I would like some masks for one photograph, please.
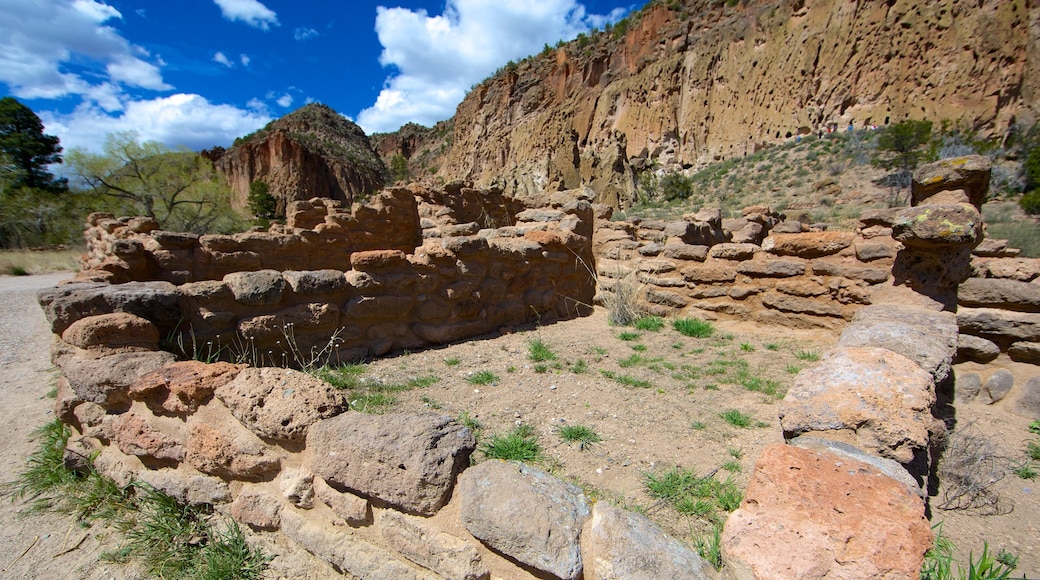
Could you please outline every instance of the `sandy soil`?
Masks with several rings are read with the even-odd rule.
[[[719,322],[715,336],[705,339],[686,338],[669,327],[656,332],[611,327],[600,310],[591,317],[521,330],[501,336],[377,360],[364,366],[364,378],[390,384],[430,376],[440,379],[431,385],[397,393],[391,412],[436,411],[454,416],[465,412],[482,423],[484,440],[522,423],[534,427],[548,457],[542,464],[560,476],[584,485],[590,493],[643,510],[683,540],[705,533],[711,526],[706,520],[681,515],[645,494],[644,476],[675,465],[720,478],[732,477],[743,489],[762,447],[782,438],[776,416],[778,397],[747,389],[747,385],[775,388],[781,397],[799,368],[812,364],[806,353],[824,353],[837,339],[831,333],[757,327],[741,323]],[[31,431],[51,419],[52,400],[46,397],[57,379],[49,361],[50,332],[35,301],[35,290],[56,284],[68,274],[0,278],[0,387],[3,397],[0,419],[7,426],[0,464],[4,481],[12,478],[34,447]],[[18,502],[0,501],[0,578],[138,578],[136,571],[98,562],[98,556],[118,543],[108,530],[81,527],[56,514],[18,517]],[[1040,481],[1027,481],[1010,474],[992,487],[1011,512],[987,517],[972,511],[933,510],[933,522],[945,521],[944,531],[963,552],[979,552],[985,540],[993,550],[1005,549],[1019,556],[1018,573],[1040,578]],[[995,406],[969,404],[957,408],[959,425],[973,424],[1007,457],[1021,459],[1028,422]],[[277,557],[270,576],[320,578],[332,571],[267,534],[259,540]],[[603,440],[584,449],[560,439],[558,427],[576,424],[591,427]],[[540,339],[557,357],[540,364],[529,360],[530,343]],[[719,415],[733,408],[753,418],[751,427],[739,428],[728,423]],[[472,384],[472,377],[483,370],[498,376],[488,385]],[[642,386],[626,386],[618,382],[620,376],[643,382]],[[1036,372],[1033,366],[1015,367],[1018,376]],[[639,335],[624,340],[622,331]]]

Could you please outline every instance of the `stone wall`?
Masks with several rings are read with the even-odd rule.
[[[139,281],[122,284],[83,282],[41,293],[41,302],[56,333],[55,361],[62,371],[55,414],[75,428],[69,458],[98,455],[94,467],[120,482],[141,479],[188,503],[210,503],[256,529],[276,530],[346,573],[365,578],[498,577],[587,578],[699,578],[716,576],[696,554],[641,515],[589,500],[577,489],[529,466],[492,460],[469,467],[474,434],[453,420],[436,414],[368,416],[351,410],[341,391],[295,370],[182,360],[159,348],[164,331],[185,315],[207,337],[220,319],[229,332],[272,328],[290,312],[320,317],[334,305],[339,323],[358,327],[357,347],[372,353],[409,344],[396,337],[420,336],[422,303],[456,305],[436,320],[451,331],[434,339],[464,338],[483,325],[454,325],[459,292],[474,304],[472,321],[496,321],[493,305],[523,297],[525,311],[544,284],[558,283],[592,261],[592,206],[559,198],[494,215],[462,186],[447,205],[419,196],[415,206],[421,241],[413,251],[346,246],[350,269],[229,271],[216,281],[195,278],[215,263],[203,238],[172,269],[147,262],[164,234],[137,232],[133,220],[93,219],[97,244],[136,242],[142,249],[106,256],[84,278],[117,278],[137,271],[190,273],[192,282]],[[729,229],[711,213],[673,224],[614,224],[601,219],[595,240],[600,299],[630,279],[642,285],[641,301],[658,313],[741,316],[740,305],[752,320],[794,323],[796,313],[813,325],[844,328],[837,348],[797,375],[778,412],[785,440],[768,446],[756,463],[743,505],[726,521],[722,543],[731,577],[916,577],[932,536],[924,508],[952,396],[951,365],[957,350],[956,288],[971,273],[970,250],[981,240],[981,222],[972,193],[947,176],[931,196],[915,195],[915,206],[866,220],[858,233],[782,232],[779,217],[763,208]],[[315,241],[343,215],[336,206],[313,202],[300,209],[281,235]],[[256,233],[231,238],[233,251],[276,263],[277,257],[248,249]],[[593,298],[570,295],[551,303],[557,316]],[[462,215],[508,224],[491,231],[453,218]],[[815,306],[791,312],[775,307],[791,297]],[[514,324],[526,319],[519,309],[506,311]],[[532,284],[514,294],[509,285],[521,279]],[[398,191],[379,203],[396,208]],[[670,293],[675,301],[657,300],[651,292]],[[379,316],[392,317],[395,335]],[[506,289],[485,287],[497,279]]]
[[[87,231],[88,251],[78,281],[44,297],[41,302],[53,317],[55,333],[62,334],[75,318],[54,312],[55,308],[76,308],[79,315],[100,314],[122,309],[151,320],[170,349],[207,357],[214,352],[256,364],[301,364],[293,349],[304,355],[332,347],[332,360],[345,361],[450,342],[529,322],[558,320],[589,312],[594,292],[591,249],[592,205],[574,192],[523,203],[455,184],[446,191],[393,189],[347,211],[335,201],[318,199],[292,204],[288,223],[265,232],[204,236],[158,231],[150,219],[91,214]]]

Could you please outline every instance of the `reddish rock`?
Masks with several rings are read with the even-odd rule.
[[[772,444],[765,449],[756,464],[741,507],[729,516],[723,532],[724,559],[738,577],[819,579],[828,578],[918,578],[925,552],[932,546],[933,538],[929,522],[925,517],[923,500],[898,481],[887,476],[871,465],[821,450],[807,450],[781,444]]]
[[[711,247],[709,251],[710,256],[717,259],[734,260],[749,260],[761,249],[758,245],[751,243],[722,243]]]
[[[773,233],[762,242],[762,250],[778,255],[795,256],[805,258],[811,258],[835,254],[851,245],[854,237],[851,232],[809,232],[791,234]]]
[[[376,271],[397,268],[406,267],[408,263],[406,254],[400,250],[369,250],[371,251],[356,252],[350,255],[350,263],[353,269],[360,271]]]
[[[797,260],[779,260],[761,259],[741,262],[737,266],[738,273],[753,277],[765,277],[784,278],[796,276],[800,276],[805,273],[806,267],[805,263]]]
[[[230,514],[236,520],[257,529],[271,531],[279,529],[281,522],[280,513],[282,509],[282,503],[274,496],[266,492],[251,488],[245,488],[236,496],[230,507]]]
[[[921,166],[914,171],[911,187],[911,205],[935,204],[944,203],[943,199],[952,199],[961,198],[977,208],[981,208],[989,189],[991,174],[991,162],[988,157],[980,155],[967,156],[944,159]]]
[[[113,442],[125,454],[140,457],[153,458],[162,461],[172,461],[179,462],[184,459],[184,448],[182,444],[170,435],[156,428],[147,418],[137,414],[128,412],[118,416],[112,421],[108,429]]]
[[[735,280],[737,273],[734,266],[726,264],[710,263],[686,266],[681,272],[683,276],[687,281],[700,283],[723,282],[731,282]]]
[[[161,351],[119,353],[98,358],[84,358],[91,352],[60,345],[54,353],[54,361],[62,370],[75,394],[83,400],[98,404],[108,409],[113,409],[125,406],[129,403],[128,394],[130,386],[140,377],[175,362],[176,358],[172,353]]]
[[[62,339],[66,342],[82,349],[106,349],[122,351],[145,350],[158,350],[159,332],[153,323],[146,319],[129,313],[118,312],[82,318],[71,324],[62,334]]]
[[[129,388],[129,398],[136,400],[142,400],[155,412],[165,412],[177,414],[190,414],[211,397],[215,389],[233,380],[246,365],[237,365],[225,362],[220,362],[208,364],[200,361],[181,361],[163,367],[136,380]]]
[[[239,423],[225,417],[221,422],[203,423],[196,418],[189,425],[189,433],[186,444],[185,461],[201,472],[229,479],[257,479],[273,471],[277,470],[280,464],[280,454]]]

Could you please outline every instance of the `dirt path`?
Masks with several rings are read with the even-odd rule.
[[[33,430],[52,419],[52,401],[47,395],[55,386],[57,375],[50,361],[51,334],[42,311],[36,301],[37,290],[54,286],[71,275],[64,273],[20,277],[0,276],[0,418],[4,443],[0,451],[0,480],[10,481],[36,446],[31,440]],[[24,504],[4,496],[0,501],[0,576],[6,579],[83,578],[138,578],[119,567],[98,562],[99,556],[109,547],[110,532],[97,527],[83,528],[56,514],[41,514],[25,518],[18,513]]]

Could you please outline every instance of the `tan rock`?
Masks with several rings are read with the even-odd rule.
[[[863,450],[893,459],[907,466],[918,478],[928,470],[927,457],[933,420],[930,410],[935,401],[932,376],[911,360],[887,349],[867,347],[839,347],[826,354],[818,364],[799,372],[781,404],[778,416],[786,439],[805,434],[812,434],[853,444]]]
[[[236,421],[226,420],[209,423],[203,422],[200,417],[193,417],[188,426],[189,433],[186,443],[185,461],[201,472],[229,479],[240,479],[244,480],[257,479],[278,469],[280,464],[280,453],[274,448],[267,445],[254,434]]]
[[[430,526],[425,519],[390,510],[382,511],[379,520],[382,537],[390,546],[410,560],[441,575],[445,578],[456,580],[478,580],[487,578],[491,572],[483,561],[477,546],[474,542],[464,540]]]
[[[820,450],[807,450],[781,444],[772,444],[765,449],[756,464],[741,507],[730,515],[725,525],[723,536],[724,559],[738,577],[819,579],[828,578],[918,578],[925,553],[932,545],[933,536],[924,512],[924,501],[900,483],[868,464]]]
[[[109,432],[113,442],[125,454],[164,461],[181,462],[184,458],[185,451],[182,443],[170,435],[164,432],[151,423],[148,418],[132,412],[128,412],[120,415],[113,420],[109,427]]]
[[[282,502],[277,498],[262,490],[246,487],[241,490],[235,498],[230,507],[230,514],[235,520],[261,530],[276,530],[280,528],[281,520]]]
[[[327,383],[302,372],[281,368],[247,368],[239,373],[234,380],[217,388],[215,394],[239,421],[259,436],[291,441],[304,441],[309,427],[320,420],[337,415],[347,410],[347,402],[345,394]]]
[[[853,240],[853,235],[849,232],[828,232],[824,231],[790,234],[774,233],[766,238],[762,243],[762,250],[778,255],[811,258],[835,254],[851,245]]]
[[[981,208],[989,189],[991,174],[991,162],[988,157],[981,155],[970,155],[944,159],[923,165],[914,171],[911,189],[911,202],[912,206],[947,203],[946,200],[962,197],[964,202],[969,203],[977,208]]]
[[[314,477],[313,482],[315,496],[338,516],[351,525],[359,525],[371,523],[371,511],[367,500],[351,493],[344,491],[339,491],[331,487],[320,477]]]
[[[62,334],[62,340],[79,348],[88,349],[97,348],[115,351],[151,351],[158,350],[159,332],[153,323],[146,319],[129,313],[118,312],[82,318],[71,324]]]

